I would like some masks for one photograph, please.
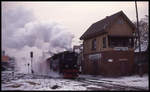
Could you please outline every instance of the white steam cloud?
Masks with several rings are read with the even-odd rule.
[[[28,10],[23,7],[13,7],[9,8],[5,7],[6,8],[2,8],[2,49],[5,50],[8,55],[16,57],[17,65],[18,69],[22,72],[28,72],[28,69],[26,68],[30,68],[32,67],[27,67],[28,62],[30,64],[31,59],[30,56],[30,51],[33,51],[34,55],[33,62],[34,60],[34,66],[33,64],[34,70],[36,73],[43,71],[40,69],[39,68],[44,61],[45,63],[45,58],[48,58],[42,54],[46,52],[49,53],[49,57],[52,53],[55,53],[66,50],[71,50],[72,40],[74,36],[74,35],[70,33],[67,29],[55,22],[47,21],[37,21],[32,13],[32,11]],[[43,66],[43,67],[45,71],[47,70],[46,66]]]

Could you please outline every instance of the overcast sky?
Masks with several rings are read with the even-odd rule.
[[[18,6],[22,6],[28,10],[30,10],[33,14],[35,20],[44,21],[50,21],[55,22],[63,26],[73,34],[74,34],[73,45],[74,45],[78,44],[80,36],[90,27],[90,25],[104,18],[117,12],[122,10],[127,16],[131,21],[136,21],[135,3],[134,1],[126,2],[128,1],[120,2],[72,2],[74,1],[68,2],[44,2],[40,1],[42,2],[2,2],[2,7],[3,11],[4,11],[9,8],[12,8]],[[144,2],[140,1],[142,2],[137,2],[138,8],[139,19],[145,17],[143,16],[148,15],[148,2]]]

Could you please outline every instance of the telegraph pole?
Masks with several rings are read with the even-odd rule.
[[[31,60],[31,73],[33,74],[34,73],[32,65],[33,63],[33,52],[31,50],[30,54]]]
[[[27,64],[28,68],[28,75],[29,73],[29,63]]]
[[[141,44],[140,46],[141,43],[140,38],[139,25],[138,15],[137,4],[135,0],[136,15],[137,21],[137,25],[138,39],[138,43],[139,51],[138,60],[141,62],[138,62],[139,68],[139,73],[142,78],[142,73],[141,60]]]

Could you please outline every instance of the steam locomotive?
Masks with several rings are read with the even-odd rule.
[[[78,60],[77,57],[78,59],[78,54],[76,52],[68,51],[63,51],[65,52],[60,52],[62,53],[55,54],[49,59],[50,63],[50,70],[51,68],[54,72],[58,72],[61,76],[62,74],[63,78],[76,78],[78,77],[79,69],[77,61]]]

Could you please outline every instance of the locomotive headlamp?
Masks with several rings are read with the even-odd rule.
[[[66,68],[68,68],[68,65],[65,65]]]
[[[77,65],[74,65],[74,67],[77,67]]]

